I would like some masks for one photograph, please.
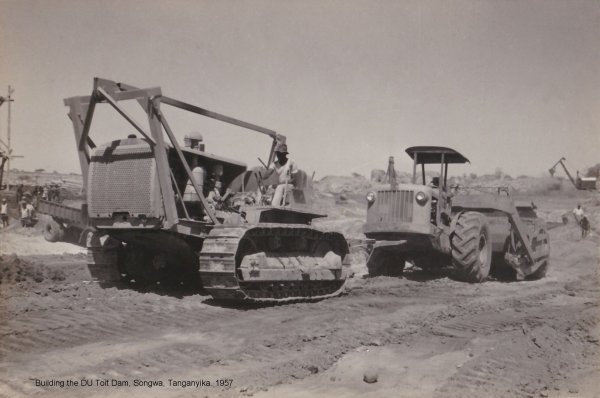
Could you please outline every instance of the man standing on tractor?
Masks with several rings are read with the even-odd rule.
[[[274,168],[278,176],[278,184],[275,190],[271,204],[273,206],[280,207],[285,205],[285,191],[294,187],[293,182],[293,177],[298,171],[296,163],[288,157],[287,144],[279,144],[275,150],[275,154],[277,158],[274,163]]]

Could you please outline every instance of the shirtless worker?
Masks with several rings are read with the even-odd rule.
[[[33,206],[31,204],[24,200],[22,200],[20,204],[21,219],[21,223],[22,227],[29,227],[33,226],[33,218],[35,210]]]
[[[3,228],[8,226],[9,224],[8,211],[8,204],[6,198],[2,198],[2,201],[0,205],[0,216]]]
[[[271,204],[273,206],[280,207],[284,205],[283,200],[285,191],[294,187],[293,182],[293,177],[298,171],[297,166],[293,160],[288,157],[287,144],[280,144],[276,147],[275,154],[277,158],[274,163],[274,169],[278,176],[278,184],[275,190]]]
[[[582,208],[581,209],[581,204],[578,204],[576,208],[573,211],[574,217],[577,223],[580,224],[582,219],[584,216],[584,212]]]

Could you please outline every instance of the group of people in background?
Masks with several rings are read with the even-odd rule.
[[[23,184],[17,185],[15,198],[16,204],[19,214],[22,227],[32,227],[36,222],[36,209],[40,199],[58,202],[61,202],[60,187],[57,183],[50,183],[43,186],[35,186],[25,187]],[[9,227],[9,208],[7,198],[2,198],[0,205],[0,221],[3,228]]]
[[[60,185],[55,183],[50,183],[42,186],[36,185],[27,190],[22,183],[17,187],[16,194],[16,201],[17,205],[28,196],[30,197],[33,205],[36,206],[39,199],[47,200],[57,202],[61,202]]]

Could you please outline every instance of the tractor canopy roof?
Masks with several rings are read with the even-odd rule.
[[[468,159],[458,152],[450,148],[434,146],[414,146],[406,149],[406,153],[414,160],[417,155],[417,164],[438,164],[442,162],[442,154],[444,154],[444,163],[469,163]]]

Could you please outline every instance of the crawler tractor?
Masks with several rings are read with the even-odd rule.
[[[163,95],[160,88],[141,89],[124,84],[96,78],[91,96],[72,97],[65,100],[74,129],[86,196],[81,218],[86,224],[87,242],[92,260],[103,267],[115,269],[118,274],[139,283],[151,283],[164,280],[191,281],[198,278],[206,290],[216,299],[273,302],[320,299],[340,294],[346,281],[348,245],[341,233],[321,231],[311,225],[314,218],[325,217],[310,210],[312,182],[303,171],[298,171],[283,197],[285,202],[276,207],[268,202],[267,188],[273,181],[272,165],[276,146],[285,143],[285,137],[271,130],[210,111]],[[163,104],[264,134],[273,140],[265,167],[248,169],[244,163],[205,152],[203,146],[183,147],[179,145],[161,109]],[[127,137],[96,146],[89,132],[95,108],[101,104],[109,104],[131,125],[136,134],[126,133]],[[121,105],[121,101],[137,101],[148,117],[148,128],[136,121]],[[209,176],[223,185],[220,201],[210,200]],[[198,174],[207,176],[198,182]],[[189,201],[190,187],[194,201]]]
[[[421,146],[408,148],[406,152],[413,160],[413,171],[412,184],[397,184],[390,189],[367,193],[368,211],[364,231],[367,237],[376,240],[367,264],[370,275],[401,275],[407,261],[425,270],[452,264],[457,278],[469,282],[483,282],[488,277],[492,264],[518,280],[542,278],[546,273],[550,248],[548,235],[544,221],[538,218],[533,204],[515,205],[507,189],[497,189],[495,193],[487,192],[475,192],[447,185],[448,165],[468,163],[468,159],[454,150],[442,147]],[[439,177],[434,177],[431,185],[426,185],[425,164],[439,164]],[[419,168],[422,178],[417,182]]]

